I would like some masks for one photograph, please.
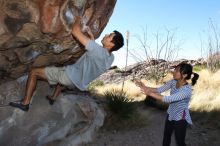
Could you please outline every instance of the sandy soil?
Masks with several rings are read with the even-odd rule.
[[[162,144],[163,133],[165,117],[166,117],[166,111],[162,111],[151,107],[146,107],[143,103],[142,105],[138,107],[138,111],[146,117],[148,121],[146,125],[138,128],[121,129],[117,130],[111,129],[113,130],[108,130],[104,127],[98,131],[97,135],[95,136],[94,141],[88,144],[83,144],[83,146],[161,146]],[[209,128],[206,127],[208,126],[203,126],[197,122],[194,121],[194,125],[189,127],[187,130],[187,134],[186,139],[187,146],[220,146],[219,129]],[[175,141],[173,135],[171,146],[176,146]]]

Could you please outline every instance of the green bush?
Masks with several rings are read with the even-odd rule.
[[[87,87],[88,91],[91,91],[95,89],[95,87],[99,86],[103,86],[104,85],[103,81],[99,80],[94,80],[96,81],[91,82],[88,87],[88,89]]]
[[[136,106],[135,105],[132,101],[133,100],[129,99],[127,94],[126,93],[126,92],[114,90],[110,91],[106,91],[104,94],[105,98],[106,96],[108,106],[111,111],[112,112],[118,116],[119,118],[123,119],[127,119],[131,118],[133,114],[134,114],[136,110]]]
[[[195,72],[198,72],[208,67],[205,65],[195,65],[193,68],[194,73]]]

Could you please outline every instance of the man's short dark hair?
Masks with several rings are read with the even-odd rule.
[[[115,30],[113,31],[115,34],[115,35],[112,40],[112,41],[114,44],[114,46],[111,50],[111,52],[119,50],[124,44],[124,39],[121,33]]]

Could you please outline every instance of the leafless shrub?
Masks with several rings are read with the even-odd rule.
[[[148,39],[147,29],[143,29],[143,33],[141,37],[136,37],[142,47],[138,50],[136,47],[135,50],[130,50],[129,52],[132,57],[138,62],[142,62],[145,61],[147,65],[148,64],[147,68],[143,68],[143,70],[148,78],[150,78],[155,79],[157,83],[166,76],[169,71],[169,61],[172,61],[176,59],[178,55],[178,52],[180,48],[180,44],[181,43],[177,42],[175,34],[176,30],[172,30],[165,29],[165,33],[161,35],[158,31],[157,33],[153,35],[153,40],[156,42],[150,41]],[[151,43],[152,44],[154,45],[152,47]]]
[[[209,23],[209,25],[206,41],[203,42],[205,43],[201,43],[201,52],[204,52],[207,59],[207,66],[210,71],[215,72],[216,72],[220,65],[220,30],[219,30],[217,25],[213,23],[213,22],[210,18]],[[201,53],[202,55],[204,54],[202,53]]]

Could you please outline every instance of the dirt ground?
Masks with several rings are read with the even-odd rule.
[[[146,118],[147,124],[141,127],[134,128],[120,129],[116,130],[114,129],[108,130],[105,126],[99,130],[92,143],[82,145],[85,146],[161,146],[162,144],[163,132],[165,119],[166,115],[166,111],[159,110],[151,107],[147,107],[146,105],[142,104],[142,105],[138,107],[138,111],[145,116],[142,116]],[[194,120],[194,124],[187,129],[186,142],[187,146],[220,146],[220,140],[219,136],[220,134],[219,129],[211,128],[206,126],[202,126],[202,125],[195,121]],[[173,134],[171,146],[175,146],[176,144],[175,143],[174,136]]]

